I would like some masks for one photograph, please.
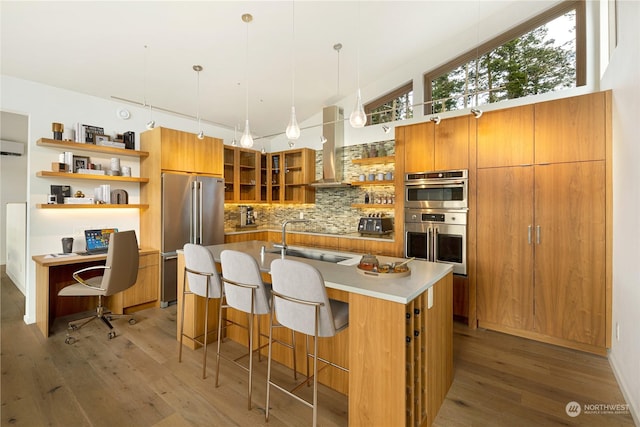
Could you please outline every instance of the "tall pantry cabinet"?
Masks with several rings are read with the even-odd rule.
[[[479,326],[511,333],[604,355],[611,339],[611,236],[611,131],[610,127],[611,95],[609,91],[485,113],[477,122],[477,313]]]

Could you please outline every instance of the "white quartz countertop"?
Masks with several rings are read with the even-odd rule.
[[[395,277],[391,275],[384,277],[376,277],[366,276],[357,270],[357,265],[361,258],[362,254],[335,251],[290,245],[289,249],[301,249],[325,254],[342,256],[349,258],[338,263],[334,263],[298,257],[285,256],[287,258],[311,264],[319,270],[323,276],[327,287],[404,304],[408,303],[428,289],[452,270],[452,265],[416,260],[411,261],[408,265],[411,271],[410,276],[400,277]],[[262,271],[269,272],[272,261],[280,257],[280,253],[270,253],[269,250],[274,250],[272,242],[253,241],[230,243],[208,246],[213,255],[216,262],[220,262],[220,254],[224,249],[238,250],[252,255],[257,261]],[[376,256],[381,263],[402,261],[402,258]],[[267,252],[261,257],[261,246],[266,246]]]

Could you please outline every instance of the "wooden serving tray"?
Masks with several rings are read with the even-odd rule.
[[[381,273],[376,271],[364,270],[360,268],[357,264],[356,267],[357,271],[361,274],[368,277],[383,278],[399,278],[408,276],[412,273],[410,269],[404,272],[400,272],[396,273],[395,272],[385,273]]]

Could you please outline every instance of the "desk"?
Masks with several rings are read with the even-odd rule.
[[[72,276],[73,272],[92,265],[104,265],[106,254],[99,255],[79,255],[51,257],[44,255],[36,255],[31,258],[36,264],[36,324],[45,337],[49,337],[49,328],[54,318],[73,313],[96,309],[97,297],[92,298],[82,297],[57,297],[59,290],[71,284],[76,283]],[[135,285],[127,290],[107,298],[105,303],[113,313],[119,314],[159,305],[159,250],[146,248],[140,250],[138,279]],[[100,275],[99,271],[94,275]]]

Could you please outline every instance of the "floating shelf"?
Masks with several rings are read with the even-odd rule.
[[[149,153],[146,151],[133,150],[114,147],[96,145],[92,144],[86,144],[69,141],[63,141],[44,138],[41,138],[37,140],[36,144],[40,146],[48,146],[63,149],[68,151],[75,150],[98,153],[134,157],[148,157]]]
[[[396,181],[392,180],[383,180],[379,181],[377,180],[375,181],[352,181],[351,184],[353,186],[377,186],[390,185],[394,185]]]
[[[379,203],[374,204],[370,203],[368,204],[351,204],[352,209],[353,208],[364,208],[389,209],[394,209],[395,205],[393,204],[383,204]]]
[[[354,164],[379,164],[394,163],[395,161],[395,156],[386,156],[382,157],[374,157],[357,159],[353,159],[350,161]]]
[[[148,209],[148,204],[36,204],[37,209]]]
[[[40,171],[36,173],[36,177],[59,178],[76,179],[89,180],[108,181],[131,182],[146,183],[150,180],[147,178],[135,177],[115,176],[103,175],[83,174],[63,172],[44,171]]]

